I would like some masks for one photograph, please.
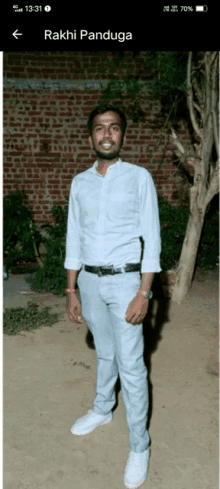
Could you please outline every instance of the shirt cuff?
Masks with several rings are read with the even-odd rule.
[[[64,264],[64,268],[70,270],[80,270],[81,266],[82,266],[82,262],[80,261],[75,260],[70,258],[66,258]]]
[[[160,266],[159,260],[157,259],[148,259],[150,260],[146,260],[142,261],[141,266],[141,273],[158,273],[162,270]]]

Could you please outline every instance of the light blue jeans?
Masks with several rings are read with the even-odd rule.
[[[143,357],[144,348],[143,331],[143,325],[134,325],[126,322],[125,315],[129,302],[134,298],[140,285],[140,272],[124,272],[119,274],[100,276],[86,271],[82,268],[78,276],[78,283],[81,300],[82,314],[93,335],[97,356],[97,374],[96,395],[92,410],[98,414],[108,414],[116,403],[115,386],[119,374],[123,399],[125,404],[128,427],[129,427],[130,445],[131,450],[135,452],[143,452],[148,448],[150,439],[146,428],[148,408],[148,392],[147,371]]]

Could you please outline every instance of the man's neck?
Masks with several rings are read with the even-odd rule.
[[[110,166],[116,163],[119,159],[120,158],[117,158],[113,160],[104,160],[98,159],[98,164],[96,168],[96,171],[102,175],[104,175],[106,174],[109,167]]]

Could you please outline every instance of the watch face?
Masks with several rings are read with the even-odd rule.
[[[147,294],[147,298],[150,299],[153,297],[153,292],[152,291],[148,291]]]

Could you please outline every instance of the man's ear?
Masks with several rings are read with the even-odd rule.
[[[126,137],[126,133],[125,133],[123,138],[123,142],[122,147],[126,144],[127,140]]]
[[[93,144],[91,136],[90,135],[88,139],[90,148],[93,149]]]

